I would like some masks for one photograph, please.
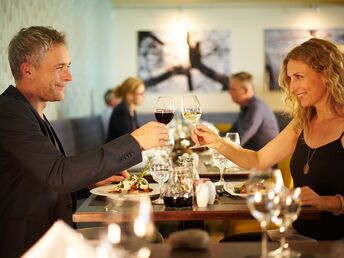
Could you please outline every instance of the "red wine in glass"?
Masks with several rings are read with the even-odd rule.
[[[165,110],[156,110],[155,112],[155,116],[157,121],[165,124],[166,125],[173,119],[174,115],[175,114],[171,111],[169,110],[163,111]]]

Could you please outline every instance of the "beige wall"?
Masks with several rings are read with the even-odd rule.
[[[241,7],[237,5],[226,5],[218,8],[213,6],[206,8],[188,8],[182,9],[156,8],[145,8],[141,9],[129,8],[116,9],[113,11],[114,19],[113,31],[115,39],[115,77],[119,82],[128,76],[137,74],[137,31],[144,30],[174,30],[181,16],[186,22],[187,29],[194,30],[206,30],[215,29],[231,31],[231,71],[236,72],[246,70],[254,74],[257,94],[263,98],[276,111],[284,110],[280,92],[269,92],[263,87],[264,71],[264,29],[299,29],[344,27],[344,5],[338,6],[320,6],[320,13],[308,6],[280,7],[274,5],[269,7],[260,6],[250,7],[246,5]],[[202,103],[205,112],[234,111],[238,108],[230,99],[227,93],[208,94],[198,94]],[[153,111],[157,95],[147,94],[145,102],[139,111],[148,113]]]
[[[49,105],[45,113],[51,119],[84,116],[94,113],[100,113],[104,107],[102,95],[106,89],[119,83],[128,76],[137,74],[137,30],[155,30],[174,29],[175,25],[181,14],[189,21],[188,28],[195,30],[222,29],[231,31],[231,70],[234,72],[245,69],[254,74],[257,94],[267,101],[274,110],[282,110],[281,95],[275,92],[267,92],[263,87],[264,58],[263,51],[263,32],[265,28],[323,28],[344,27],[344,5],[338,6],[321,6],[321,12],[317,13],[309,7],[279,7],[275,6],[265,7],[261,6],[249,7],[246,3],[243,7],[239,5],[203,8],[186,8],[182,13],[180,9],[155,8],[127,9],[112,9],[111,0],[0,0],[0,93],[13,81],[7,61],[7,48],[9,41],[20,28],[35,25],[49,25],[66,32],[72,59],[72,71],[74,79],[67,88],[66,100],[60,103]],[[226,93],[199,95],[205,112],[228,111],[237,111],[237,106],[233,104]],[[140,112],[152,113],[157,96],[147,94],[145,104],[140,108]]]

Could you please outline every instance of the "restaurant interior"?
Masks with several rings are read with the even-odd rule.
[[[82,154],[95,150],[107,141],[107,137],[101,117],[105,109],[104,94],[108,89],[112,89],[131,76],[140,77],[147,83],[143,103],[137,107],[139,125],[155,119],[154,113],[159,95],[168,96],[174,99],[175,122],[169,126],[175,139],[171,156],[174,162],[192,162],[193,171],[192,179],[208,178],[199,185],[205,185],[207,180],[215,182],[219,181],[219,166],[212,164],[210,151],[207,147],[194,150],[188,148],[192,144],[189,131],[195,124],[185,122],[182,115],[182,100],[185,95],[196,95],[201,106],[201,119],[224,135],[228,130],[240,111],[240,107],[229,98],[228,86],[223,86],[211,76],[194,73],[193,89],[188,88],[188,77],[182,72],[172,75],[164,81],[150,84],[149,80],[170,72],[173,67],[192,70],[192,63],[188,46],[190,35],[208,45],[210,57],[205,55],[201,57],[226,78],[241,71],[246,71],[253,75],[254,93],[267,104],[276,116],[280,132],[289,123],[290,118],[286,116],[282,92],[277,85],[273,85],[273,69],[279,71],[282,59],[269,60],[274,57],[275,43],[286,42],[283,48],[290,49],[295,42],[302,42],[320,33],[332,36],[344,51],[344,0],[281,0],[275,1],[263,0],[62,0],[0,0],[0,93],[14,82],[7,56],[8,43],[20,28],[36,25],[51,26],[66,33],[68,47],[72,62],[71,69],[73,79],[65,89],[65,100],[49,103],[44,113],[51,123],[62,144],[67,156]],[[118,204],[114,201],[122,198],[111,198],[112,193],[100,192],[106,188],[83,192],[73,217],[78,229],[71,231],[62,224],[54,225],[56,231],[49,231],[52,243],[45,239],[46,248],[37,247],[23,257],[121,257],[191,257],[197,255],[201,257],[259,257],[261,251],[260,236],[257,242],[236,241],[224,244],[218,244],[220,240],[229,235],[260,230],[261,224],[254,220],[247,207],[245,197],[233,192],[234,197],[228,202],[229,192],[240,185],[231,185],[232,189],[219,190],[216,183],[207,185],[207,203],[202,206],[196,199],[196,187],[192,187],[193,204],[183,208],[176,208],[155,202],[161,190],[147,167],[155,154],[147,151],[142,162],[128,171],[138,175],[144,171],[148,183],[156,185],[153,205],[149,204],[155,231],[148,247],[134,237],[115,251],[110,255],[104,239],[104,225],[114,225]],[[329,241],[321,243],[310,238],[294,235],[287,239],[292,248],[284,253],[271,252],[269,257],[341,257],[344,253],[344,242]],[[244,182],[249,173],[240,167],[227,165],[223,178],[228,182]],[[292,188],[288,158],[275,166],[281,170],[285,186]],[[296,215],[306,220],[318,219],[319,213],[310,207],[303,207]],[[148,33],[161,47],[146,48],[152,53],[143,53],[142,37]],[[273,235],[280,227],[271,226],[269,250],[278,250],[280,238]],[[113,234],[118,229],[109,227],[108,237],[114,246],[117,240]],[[61,250],[47,248],[55,241],[61,241]],[[84,238],[73,238],[76,232],[82,234]],[[65,251],[75,247],[75,253]],[[169,190],[164,189],[165,201]],[[210,201],[213,188],[214,200]],[[185,232],[189,229],[204,229]],[[166,63],[157,68],[159,62]],[[150,231],[150,223],[145,230]]]

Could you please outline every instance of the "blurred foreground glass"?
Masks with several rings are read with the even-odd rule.
[[[283,179],[280,170],[272,170],[271,169],[264,171],[256,170],[252,170],[246,183],[247,195],[247,204],[250,211],[253,217],[259,221],[261,228],[262,232],[261,255],[262,258],[268,257],[267,248],[267,236],[266,232],[267,226],[270,221],[274,211],[273,206],[273,201],[277,193],[282,189],[283,185]]]
[[[112,254],[115,255],[109,257],[136,257],[143,252],[147,252],[147,243],[152,239],[153,239],[156,233],[154,224],[152,207],[150,197],[141,197],[129,198],[123,197],[112,201],[113,203],[111,211],[108,214],[107,239],[112,245]]]
[[[297,188],[290,190],[284,186],[279,193],[275,196],[273,204],[275,211],[271,219],[271,221],[279,227],[280,234],[281,238],[280,243],[280,248],[270,253],[272,255],[275,257],[282,257],[286,258],[293,257],[300,257],[301,253],[291,249],[286,241],[286,235],[288,227],[296,220],[301,210],[301,202],[300,197],[301,189]]]

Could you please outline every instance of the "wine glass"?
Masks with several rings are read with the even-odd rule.
[[[301,188],[296,188],[290,191],[287,187],[283,187],[274,200],[274,207],[275,211],[271,219],[271,221],[279,227],[280,235],[281,235],[280,246],[277,250],[272,251],[270,254],[277,257],[300,257],[301,253],[291,249],[286,241],[286,232],[288,228],[297,218],[300,212],[301,208],[301,202],[300,198]]]
[[[219,181],[214,184],[217,186],[223,186],[225,182],[223,175],[224,169],[228,166],[229,160],[223,155],[222,154],[215,150],[213,150],[213,161],[215,165],[219,168],[220,172],[220,177]]]
[[[111,211],[108,215],[107,238],[113,247],[113,254],[118,255],[121,257],[135,257],[142,249],[146,249],[149,240],[154,239],[156,232],[155,226],[154,224],[152,207],[150,198],[146,196],[142,196],[133,198],[123,197],[113,200],[113,207]]]
[[[264,171],[257,170],[253,170],[250,174],[248,179],[246,183],[247,195],[247,204],[252,216],[257,219],[260,223],[262,234],[261,253],[261,257],[267,257],[267,237],[266,232],[267,226],[270,221],[274,211],[273,204],[274,198],[279,191],[283,186],[283,179],[280,170],[273,170],[269,169]]]
[[[227,132],[225,136],[225,140],[227,140],[237,145],[240,145],[240,137],[238,132]]]
[[[159,193],[159,198],[153,201],[154,204],[164,204],[163,195],[163,184],[168,180],[170,173],[171,167],[169,161],[163,159],[159,162],[153,162],[150,169],[150,173],[153,178],[159,185],[160,195]]]
[[[188,96],[183,96],[182,101],[182,112],[184,119],[188,121],[194,126],[197,124],[202,114],[202,111],[200,103],[196,95],[192,95]],[[197,148],[201,146],[197,144],[190,148]]]
[[[235,144],[239,146],[240,146],[240,138],[239,133],[235,132],[227,132],[224,138],[227,142],[230,142]],[[229,167],[232,171],[239,168],[238,167],[236,164],[229,160],[228,163],[228,169]]]
[[[171,122],[172,118],[173,120],[175,110],[174,105],[174,101],[172,97],[166,96],[159,96],[155,107],[155,116],[157,121],[165,124],[166,125]]]

